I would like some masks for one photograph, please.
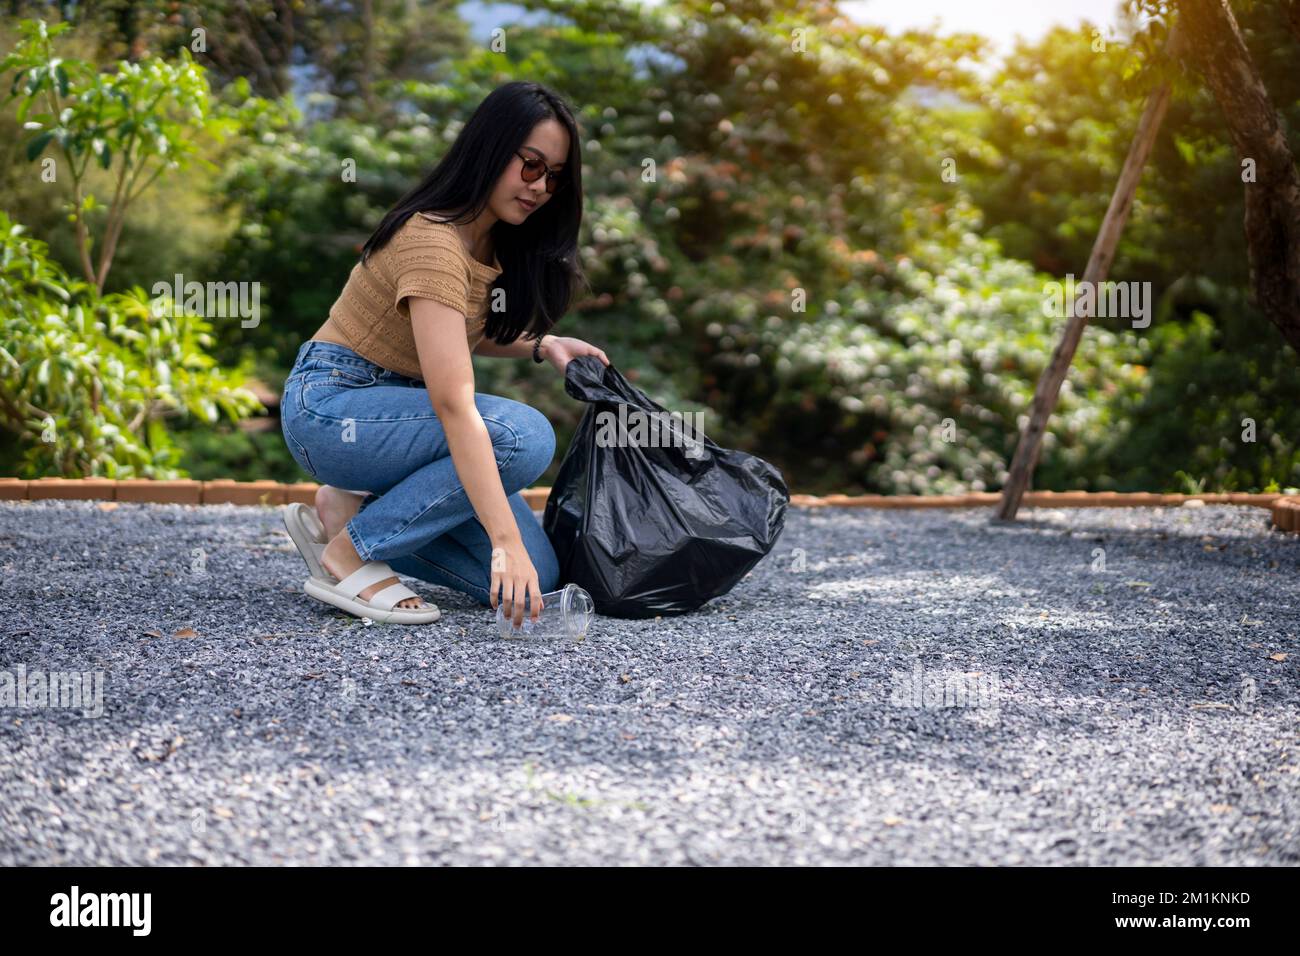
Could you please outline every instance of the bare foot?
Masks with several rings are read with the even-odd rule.
[[[329,542],[321,556],[321,563],[338,581],[359,569],[364,563],[357,553],[345,526],[358,511],[362,500],[360,496],[329,486],[322,485],[316,493],[316,510]],[[373,595],[399,581],[395,575],[362,590],[358,596],[363,600],[369,600]],[[399,602],[396,607],[414,609],[427,607],[420,598],[410,598]]]

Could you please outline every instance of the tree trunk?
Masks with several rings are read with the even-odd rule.
[[[1300,0],[1285,0],[1284,7],[1284,15],[1286,16],[1288,27],[1297,40],[1300,40]]]
[[[1186,56],[1201,74],[1221,108],[1239,161],[1254,160],[1255,182],[1246,181],[1244,228],[1250,272],[1252,302],[1281,332],[1287,342],[1300,352],[1300,177],[1279,116],[1246,47],[1234,16],[1223,0],[1181,0],[1179,22],[1186,39]]]

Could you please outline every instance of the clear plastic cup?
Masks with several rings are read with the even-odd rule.
[[[505,602],[499,601],[496,613],[497,626],[501,637],[509,639],[565,639],[577,642],[584,640],[595,607],[589,594],[580,586],[570,583],[562,589],[541,595],[542,607],[538,621],[532,622],[530,615],[531,593],[526,597],[523,623],[520,628],[514,628],[512,619],[506,617],[504,613]]]

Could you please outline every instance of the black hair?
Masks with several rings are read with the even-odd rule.
[[[526,330],[532,339],[545,335],[566,312],[574,292],[587,282],[577,255],[582,212],[581,150],[579,130],[569,107],[559,95],[537,82],[516,81],[502,84],[485,97],[435,168],[391,208],[362,248],[362,261],[389,241],[411,215],[423,211],[446,213],[438,217],[454,224],[473,221],[485,207],[500,176],[537,124],[551,118],[565,126],[570,140],[558,189],[519,225],[499,220],[490,229],[496,254],[503,271],[491,288],[505,289],[505,311],[487,310],[484,335],[502,345],[514,342]]]

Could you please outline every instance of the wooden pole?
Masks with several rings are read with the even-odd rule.
[[[1028,420],[1019,440],[998,510],[998,519],[1014,519],[1036,466],[1047,424],[1058,400],[1059,391],[1071,364],[1089,317],[1076,300],[1061,337],[1037,385]],[[1082,281],[1096,283],[1104,281],[1112,263],[1121,234],[1130,212],[1137,186],[1170,100],[1171,86],[1167,82],[1150,95],[1091,252]],[[1173,48],[1174,33],[1172,29],[1166,45]]]

